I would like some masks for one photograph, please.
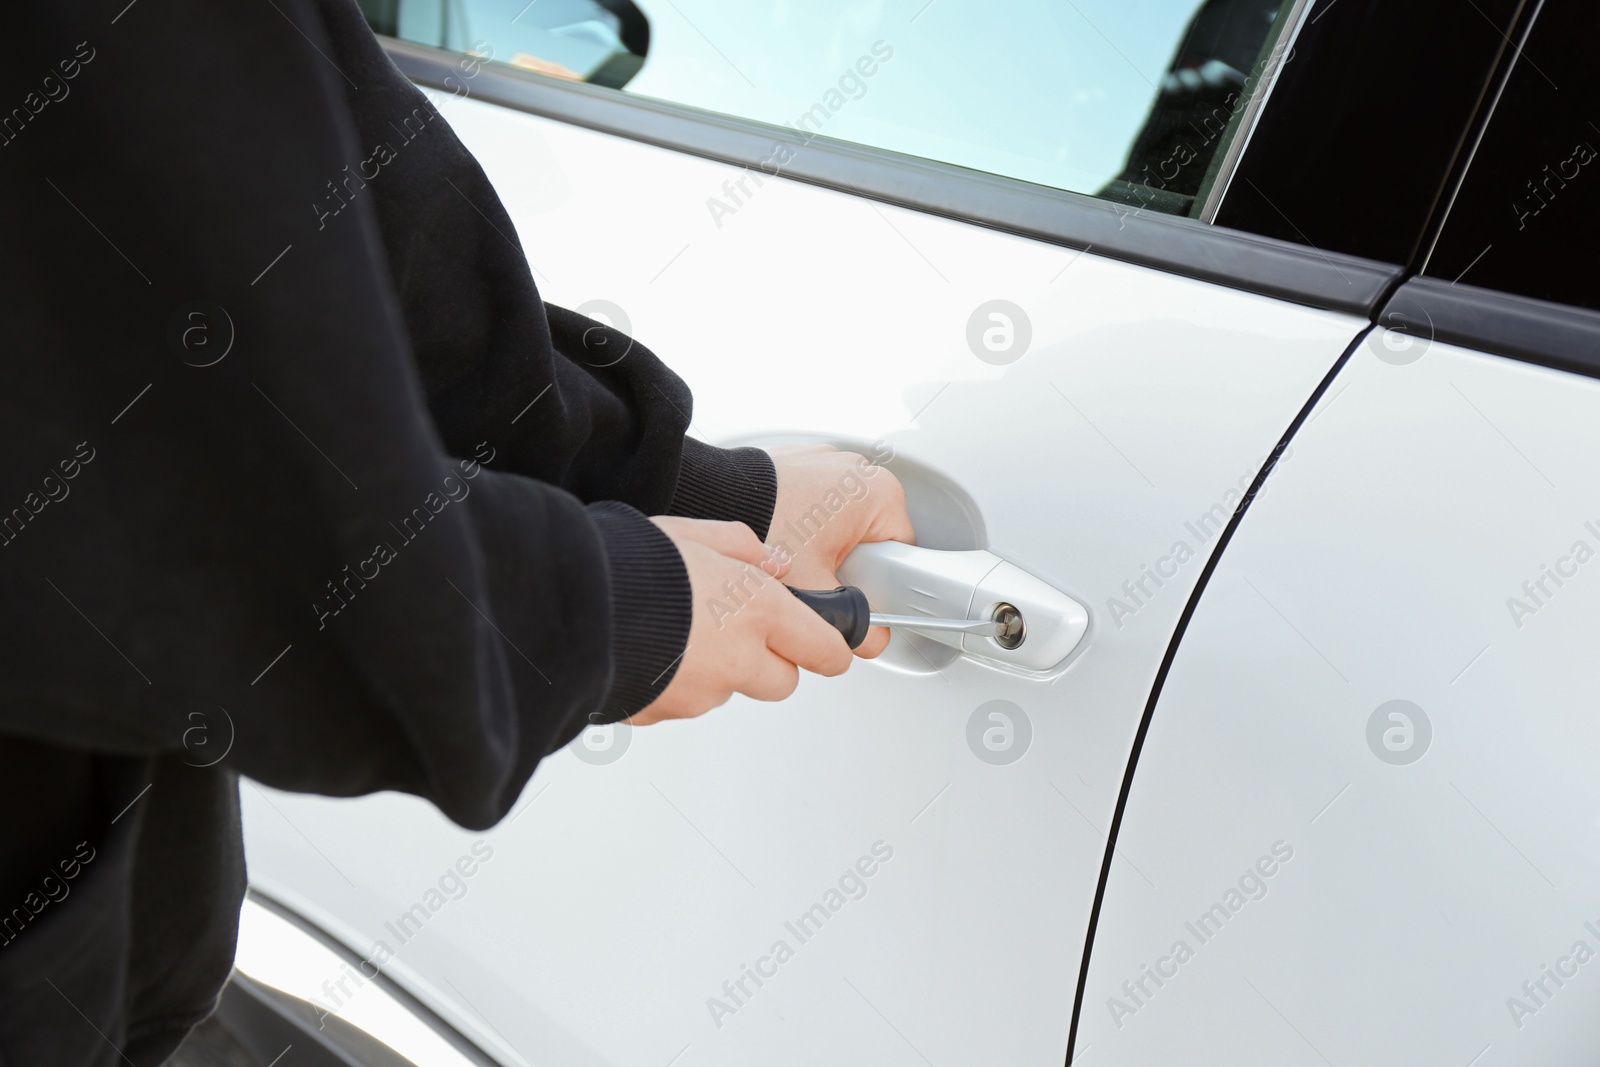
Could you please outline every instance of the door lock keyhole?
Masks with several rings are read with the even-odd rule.
[[[1023,616],[1019,610],[1009,603],[999,603],[991,615],[991,620],[1001,625],[1000,632],[995,635],[994,640],[1003,648],[1009,650],[1015,649],[1023,643],[1026,635]]]

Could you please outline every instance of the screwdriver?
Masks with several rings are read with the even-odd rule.
[[[955,632],[1004,639],[1019,637],[1022,629],[1022,618],[1013,610],[1006,618],[995,620],[938,618],[875,613],[871,612],[866,596],[859,587],[843,585],[831,590],[810,590],[788,587],[793,594],[839,631],[851,649],[860,646],[871,626],[885,626],[927,631]]]

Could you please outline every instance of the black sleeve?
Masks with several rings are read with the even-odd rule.
[[[480,177],[460,190],[484,214],[448,211],[459,161],[408,132],[413,110],[396,111],[384,150],[363,135],[347,101],[369,92],[381,108],[383,79],[354,61],[345,32],[354,5],[292,0],[238,6],[169,0],[131,5],[112,21],[103,5],[67,2],[21,8],[0,40],[0,98],[23,109],[0,124],[0,276],[4,277],[0,507],[0,695],[0,733],[115,754],[181,752],[197,715],[231,724],[233,767],[275,787],[343,795],[393,788],[426,796],[462,825],[485,827],[502,817],[539,760],[589,723],[630,714],[666,685],[687,636],[688,580],[675,548],[639,511],[706,499],[697,466],[679,464],[689,400],[683,385],[643,351],[599,372],[559,354],[533,288],[452,319],[449,309],[504,265],[523,270],[503,213]],[[432,257],[466,256],[469,273],[406,280],[407,301],[397,298],[383,204],[414,186],[423,191],[410,220]],[[538,382],[554,382],[548,410],[508,424]],[[453,342],[457,358],[419,370],[411,350]],[[431,306],[441,319],[432,333],[410,320]]]
[[[375,215],[406,328],[433,417],[450,452],[465,456],[485,442],[496,452],[495,466],[566,488],[584,501],[617,500],[649,513],[742,520],[765,538],[776,496],[772,460],[759,448],[719,449],[683,436],[692,412],[691,392],[646,347],[624,333],[570,310],[542,303],[513,223],[481,168],[426,97],[397,71],[349,0],[323,0],[334,60],[359,88],[344,87],[358,142],[367,154],[317,202],[318,226],[336,226],[346,207],[366,199]],[[474,61],[464,57],[456,84],[469,95]],[[626,235],[597,232],[596,239],[612,241],[625,256]]]

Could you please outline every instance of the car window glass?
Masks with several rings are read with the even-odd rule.
[[[1584,0],[1547,0],[1520,50],[1457,193],[1450,204],[1442,231],[1423,272],[1431,276],[1531,297],[1600,309],[1600,289],[1586,260],[1600,235],[1600,86],[1589,53],[1600,32],[1600,7]]]
[[[983,5],[941,0],[589,0],[361,0],[375,30],[415,42],[488,56],[496,62],[788,128],[806,136],[820,135],[1174,213],[1194,215],[1251,102],[1260,97],[1283,59],[1292,0],[1019,0]]]

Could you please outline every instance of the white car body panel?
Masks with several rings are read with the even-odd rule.
[[[1032,676],[960,657],[936,674],[903,647],[838,679],[805,678],[796,696],[776,707],[739,699],[700,720],[634,731],[620,760],[596,766],[566,750],[543,762],[513,816],[483,836],[457,829],[423,801],[393,794],[343,801],[243,788],[251,882],[365,954],[380,939],[396,954],[385,970],[508,1064],[978,1063],[1057,1064],[1063,1058],[1088,919],[1129,751],[1159,665],[1219,528],[1265,458],[1365,322],[784,180],[768,179],[719,229],[705,206],[740,169],[463,99],[436,96],[442,111],[487,169],[513,217],[546,298],[572,308],[604,300],[695,389],[694,434],[717,443],[809,436],[841,442],[890,442],[898,470],[932,472],[967,496],[982,522],[937,514],[943,504],[912,501],[950,548],[986,547],[1089,607],[1089,633],[1062,667]],[[968,317],[996,297],[1018,303],[1031,321],[1031,348],[1008,366],[982,362],[967,345]],[[1009,766],[984,762],[967,743],[974,711],[996,698],[1021,706],[1031,724],[1031,747]],[[423,899],[479,835],[493,849],[458,900],[447,899],[403,948],[385,925]],[[786,928],[879,841],[894,855],[803,945]],[[708,1002],[782,938],[795,952],[733,1015],[714,1020]],[[1106,605],[1184,540],[1194,553],[1130,616],[1115,619]]]
[[[1600,381],[1384,332],[1358,348],[1293,441],[1293,460],[1272,473],[1223,554],[1179,646],[1137,766],[1117,846],[1153,878],[1159,891],[1114,865],[1092,953],[1077,1050],[1098,1064],[1525,1064],[1553,1067],[1592,1063],[1600,1034],[1600,822],[1600,720],[1593,707],[1600,680],[1600,564],[1575,560],[1576,541],[1600,551]],[[1267,892],[1196,936],[1191,924],[1279,840],[1294,852],[1264,883]],[[1162,960],[1171,976],[1132,1001],[1122,986]],[[1571,573],[1531,598],[1522,583],[1541,579],[1546,565]],[[1377,711],[1394,699],[1422,708],[1399,721]],[[1173,949],[1183,939],[1194,955],[1180,965]],[[1369,718],[1384,728],[1369,742]]]

